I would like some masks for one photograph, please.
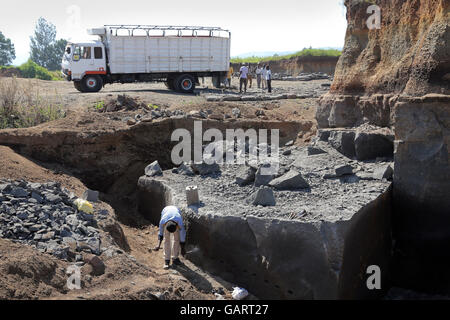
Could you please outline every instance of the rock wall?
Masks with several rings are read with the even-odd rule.
[[[449,196],[450,192],[448,154],[449,144],[450,74],[450,0],[380,0],[372,1],[346,0],[348,25],[343,53],[337,64],[334,80],[329,93],[321,98],[316,117],[319,129],[330,137],[334,135],[323,128],[340,128],[331,130],[338,130],[343,127],[350,132],[362,124],[393,128],[395,132],[394,211],[395,267],[395,284],[404,287],[450,292],[450,278],[445,271],[450,268],[449,228],[450,212]],[[381,7],[381,28],[369,30],[366,23],[370,15],[366,11],[372,3]]]
[[[355,0],[346,0],[348,25],[343,53],[337,64],[333,83],[329,93],[321,99],[318,114],[319,128],[336,127],[351,127],[365,122],[381,126],[392,125],[392,122],[386,121],[386,115],[391,114],[398,95],[422,96],[429,93],[450,94],[450,12],[450,2],[446,0],[380,0],[374,1],[381,9],[381,28],[369,30],[366,23],[370,15],[366,10],[373,2]],[[343,113],[350,116],[349,121],[340,121],[339,116]],[[378,109],[381,114],[375,117],[373,115]],[[370,96],[376,94],[376,99]]]
[[[335,71],[336,65],[339,57],[296,57],[289,59],[267,61],[260,64],[269,64],[273,73],[288,74],[294,76],[296,76],[301,73],[314,73],[321,72],[325,73],[329,75],[333,75]],[[232,65],[235,71],[238,72],[241,65],[234,63]],[[250,64],[253,68],[257,64]]]
[[[359,94],[386,93],[402,93],[417,96],[429,93],[436,93],[449,94],[450,54],[448,47],[450,40],[449,16],[450,2],[446,0],[380,0],[372,1],[346,0],[348,26],[342,55],[337,65],[334,81],[330,92],[337,93],[355,93]],[[369,30],[366,23],[370,15],[366,11],[373,2],[381,8],[381,28]]]
[[[431,289],[440,292],[449,292],[450,276],[448,272],[450,264],[450,166],[449,162],[450,146],[450,96],[440,95],[427,95],[420,98],[402,98],[395,107],[395,129],[396,149],[395,158],[394,193],[395,201],[394,230],[397,242],[396,251],[397,281],[410,287],[418,289]]]

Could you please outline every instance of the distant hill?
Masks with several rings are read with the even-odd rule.
[[[263,51],[259,52],[251,52],[240,54],[232,58],[240,58],[259,57],[267,57],[276,55],[286,55],[295,53],[297,51],[286,51],[282,52],[270,51]]]
[[[261,51],[257,52],[250,52],[239,54],[235,56],[232,57],[232,59],[243,59],[253,57],[262,57],[260,58],[275,56],[275,55],[280,56],[284,56],[292,54],[294,54],[299,51],[281,51],[283,52],[275,51]],[[334,47],[321,47],[316,49],[325,50],[337,50],[342,51],[342,48]]]
[[[283,52],[275,53],[271,55],[269,53],[271,52],[266,52],[265,51],[266,55],[261,55],[261,53],[258,55],[252,53],[247,54],[232,58],[231,61],[233,63],[256,63],[264,61],[270,61],[288,59],[295,57],[304,56],[331,56],[336,57],[340,56],[342,52],[340,49],[332,48],[321,48],[315,49],[309,48],[311,49],[304,49],[300,51],[296,52],[292,52],[284,54]]]

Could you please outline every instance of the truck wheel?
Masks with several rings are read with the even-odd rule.
[[[83,92],[99,92],[101,89],[103,85],[103,81],[101,77],[97,75],[88,75],[83,78],[83,79],[81,83],[81,87]]]
[[[74,81],[74,86],[79,92],[83,92],[82,88],[81,83],[80,81]]]
[[[178,91],[182,93],[191,93],[194,91],[195,87],[195,78],[188,74],[186,74],[181,76],[177,79],[176,83]]]

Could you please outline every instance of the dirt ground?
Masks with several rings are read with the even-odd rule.
[[[39,91],[40,95],[51,96],[62,102],[63,105],[73,110],[81,108],[83,109],[107,98],[113,96],[125,94],[133,97],[137,97],[145,102],[160,106],[164,108],[179,109],[195,105],[205,105],[204,95],[226,92],[231,92],[238,93],[238,86],[239,79],[233,77],[232,84],[232,89],[217,89],[213,87],[209,80],[205,79],[205,83],[200,85],[195,91],[195,94],[185,94],[177,93],[167,89],[163,83],[146,83],[118,84],[106,85],[99,93],[81,93],[74,88],[73,82],[61,81],[50,81],[22,79],[18,78],[19,82],[32,82],[34,87]],[[273,81],[274,92],[280,91],[301,92],[310,92],[324,83],[332,83],[327,80],[314,80],[309,82],[289,81]],[[264,92],[262,89],[258,89],[255,80],[252,88],[248,88],[248,93]]]
[[[232,116],[232,110],[238,107],[241,111],[241,118],[259,121],[288,121],[310,122],[311,131],[298,137],[296,145],[303,145],[309,142],[311,137],[316,133],[316,123],[315,116],[317,101],[316,97],[300,99],[290,99],[267,101],[247,101],[207,102],[205,98],[210,93],[215,94],[223,92],[222,89],[215,89],[207,82],[196,89],[195,94],[180,94],[167,89],[163,83],[121,84],[106,85],[99,93],[80,93],[74,87],[72,82],[62,81],[48,81],[23,79],[18,78],[19,83],[29,87],[29,81],[39,95],[50,101],[54,101],[62,106],[71,117],[54,123],[49,123],[39,126],[39,131],[44,127],[50,130],[55,127],[71,129],[77,128],[81,130],[85,127],[103,129],[121,128],[127,125],[122,120],[128,117],[133,118],[137,115],[143,115],[142,110],[127,112],[122,111],[111,113],[105,113],[103,118],[97,116],[94,107],[98,102],[105,102],[112,99],[117,99],[118,95],[126,95],[145,105],[157,106],[162,110],[180,110],[188,113],[194,110],[209,111],[214,118],[223,119],[225,115]],[[322,94],[326,92],[320,84],[331,83],[327,80],[315,80],[310,82],[288,81],[273,81],[274,92],[304,94],[318,92]],[[238,93],[238,89],[235,85],[239,79],[233,79],[233,88],[224,90],[227,93]],[[255,85],[247,90],[249,94],[264,92]],[[264,117],[257,117],[256,112],[264,111]],[[91,117],[104,120],[98,121],[85,120]]]
[[[123,254],[105,260],[106,272],[101,276],[82,278],[83,286],[82,290],[68,291],[65,285],[67,277],[65,273],[68,263],[56,259],[49,255],[38,252],[32,248],[6,240],[0,239],[0,298],[13,299],[206,299],[216,299],[214,292],[222,292],[224,299],[231,299],[232,287],[238,285],[229,283],[200,269],[187,260],[183,259],[184,265],[167,270],[163,269],[163,253],[149,250],[157,245],[157,227],[149,225],[137,228],[120,223],[130,248]],[[58,101],[69,114],[67,118],[28,129],[37,133],[50,132],[54,129],[75,131],[81,134],[90,134],[94,131],[109,130],[114,131],[126,128],[127,124],[119,119],[128,116],[133,116],[141,111],[115,112],[119,120],[111,119],[111,114],[94,112],[92,106],[99,101],[125,94],[146,104],[158,105],[161,109],[182,110],[188,113],[193,110],[209,110],[218,115],[230,114],[233,108],[239,107],[244,119],[311,122],[311,132],[299,137],[298,144],[306,144],[315,132],[315,122],[316,98],[270,101],[248,102],[206,102],[204,95],[210,93],[217,93],[218,89],[211,89],[206,85],[197,90],[195,95],[184,95],[167,90],[163,84],[142,84],[108,85],[101,92],[93,94],[84,94],[77,92],[72,83],[19,79],[19,83],[32,81],[34,88],[42,95]],[[0,179],[24,180],[36,182],[56,181],[80,197],[87,187],[62,165],[43,163],[19,154],[6,146],[0,146]],[[313,86],[320,87],[320,83],[287,82],[275,81],[274,86],[289,91],[303,92]],[[109,204],[101,202],[95,205],[99,208],[114,211]],[[256,110],[264,110],[265,118],[259,119],[255,114]],[[250,92],[255,92],[259,89],[251,88]]]

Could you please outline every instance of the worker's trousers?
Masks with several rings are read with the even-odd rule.
[[[273,92],[272,91],[272,83],[271,85],[272,80],[266,80],[267,84],[267,88],[269,93]]]
[[[257,84],[258,88],[261,88],[261,82],[262,78],[260,74],[258,74],[257,77]]]
[[[180,232],[178,228],[177,228],[176,232],[172,233],[171,233],[165,229],[164,230],[164,258],[165,260],[176,259],[179,257],[180,249]]]
[[[246,78],[240,78],[240,92],[242,92],[242,87],[244,84],[244,90],[246,93],[247,89],[247,85],[248,79]]]

